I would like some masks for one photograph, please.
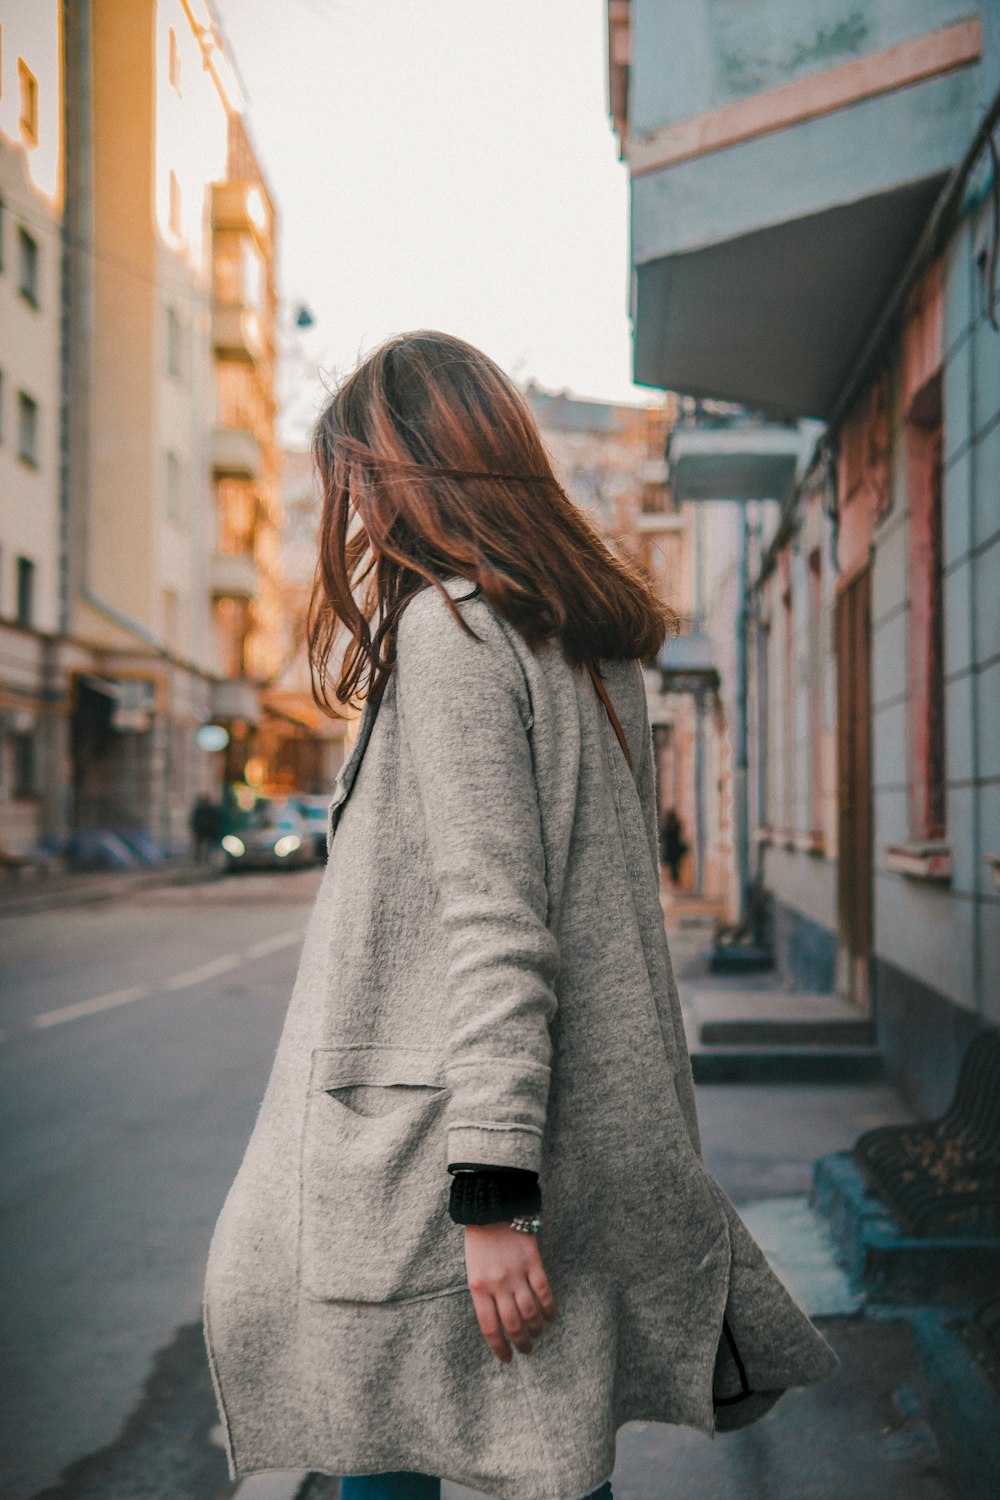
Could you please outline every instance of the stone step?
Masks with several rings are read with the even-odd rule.
[[[874,1028],[872,1022],[858,1018],[792,1018],[772,1016],[763,1016],[758,1019],[739,1018],[701,1019],[698,1030],[700,1042],[707,1047],[721,1045],[751,1047],[780,1045],[787,1046],[870,1046],[874,1040]]]
[[[693,1075],[696,1083],[853,1083],[880,1080],[884,1075],[884,1059],[876,1046],[806,1045],[711,1046],[696,1045],[690,1052]]]

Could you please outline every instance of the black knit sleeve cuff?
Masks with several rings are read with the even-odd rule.
[[[487,1166],[475,1163],[451,1163],[448,1170],[453,1174],[449,1202],[449,1215],[455,1223],[476,1225],[510,1221],[513,1216],[535,1213],[541,1209],[541,1194],[537,1173],[520,1168]]]

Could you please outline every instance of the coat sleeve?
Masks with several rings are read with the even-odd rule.
[[[445,1071],[450,1093],[447,1116],[447,1162],[468,1161],[539,1171],[549,1089],[551,1053],[550,1024],[556,1009],[554,982],[559,962],[558,942],[549,927],[545,862],[530,740],[531,706],[526,681],[515,651],[487,603],[473,599],[458,606],[481,640],[467,636],[435,589],[427,589],[411,600],[401,616],[397,636],[397,703],[403,742],[412,764],[424,818],[447,966]]]

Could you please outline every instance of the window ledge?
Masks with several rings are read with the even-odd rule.
[[[988,853],[984,857],[986,863],[991,866],[994,886],[1000,890],[1000,853]]]
[[[885,848],[886,869],[913,878],[941,882],[949,882],[952,874],[952,859],[950,846],[944,842],[926,841],[916,841],[907,843],[890,845]]]
[[[825,852],[824,841],[822,831],[799,832],[794,836],[793,843],[796,850],[813,856],[822,857]]]

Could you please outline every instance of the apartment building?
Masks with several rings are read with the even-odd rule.
[[[64,178],[59,0],[39,0],[38,5],[7,8],[0,18],[0,854],[34,846],[46,821],[60,812],[53,761],[55,746],[52,723],[57,696],[53,644],[65,612],[65,581],[60,570],[60,386],[61,242]]]
[[[888,1066],[919,1110],[934,1113],[946,1103],[968,1038],[1000,1015],[1000,797],[1000,573],[996,435],[1000,429],[1000,353],[993,207],[1000,103],[1000,11],[993,5],[921,0],[911,5],[776,3],[760,8],[613,0],[609,5],[609,100],[631,178],[632,307],[638,380],[737,403],[776,423],[810,419],[823,424],[809,457],[790,482],[763,536],[751,599],[749,777],[779,966],[802,986],[840,991],[868,1016]],[[751,472],[729,473],[729,495],[747,497]]]
[[[80,829],[145,829],[170,846],[183,842],[192,801],[244,773],[262,717],[261,688],[282,667],[280,455],[275,435],[276,292],[274,203],[249,137],[241,94],[207,0],[41,1],[4,21],[0,118],[4,267],[0,275],[0,413],[10,414],[0,445],[0,615],[18,691],[6,686],[0,773],[12,794],[0,802],[0,848],[17,854],[46,837]],[[198,731],[209,722],[227,730],[226,752],[201,749]],[[31,677],[37,702],[24,699]]]

